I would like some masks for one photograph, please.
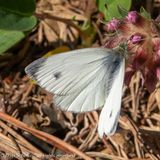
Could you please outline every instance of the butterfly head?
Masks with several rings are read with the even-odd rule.
[[[116,47],[113,49],[118,52],[116,53],[118,53],[125,57],[128,55],[128,46],[127,42],[122,42],[124,43],[121,43]]]

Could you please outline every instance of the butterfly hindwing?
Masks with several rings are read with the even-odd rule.
[[[114,80],[108,96],[106,99],[105,103],[100,115],[99,119],[98,128],[98,132],[101,138],[105,132],[106,135],[113,135],[115,132],[117,127],[119,115],[120,113],[121,104],[122,94],[123,82],[124,78],[125,66],[125,62],[123,58],[123,61],[121,63],[119,71],[118,71],[115,79]],[[104,123],[105,122],[107,123]]]

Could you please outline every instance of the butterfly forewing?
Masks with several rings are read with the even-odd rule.
[[[123,57],[121,54],[117,53],[113,50],[104,48],[90,48],[86,49],[82,49],[68,52],[56,55],[46,58],[41,58],[35,61],[26,67],[26,72],[32,79],[36,80],[39,85],[49,91],[55,94],[55,103],[62,109],[67,111],[80,112],[91,111],[103,106],[106,98],[109,92],[112,85],[113,80],[120,67]]]

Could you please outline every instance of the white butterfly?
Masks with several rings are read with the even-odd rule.
[[[117,125],[120,111],[122,92],[122,88],[123,84],[125,67],[125,54],[126,50],[120,46],[114,49],[100,48],[93,48],[81,49],[68,52],[51,56],[47,58],[43,57],[35,61],[25,68],[25,72],[29,75],[31,79],[36,80],[39,85],[44,88],[48,91],[55,94],[54,98],[55,100],[55,104],[63,110],[68,111],[77,112],[81,112],[92,111],[103,107],[99,118],[98,129],[99,136],[103,137],[104,134],[109,135],[114,134],[116,130]]]

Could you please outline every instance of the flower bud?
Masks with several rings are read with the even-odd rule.
[[[128,53],[132,54],[128,54],[127,58],[128,64],[127,62],[126,68],[130,68],[126,72],[125,81],[128,85],[131,79],[131,78],[136,71],[140,71],[145,85],[147,87],[148,91],[153,92],[156,87],[157,82],[160,80],[160,36],[159,38],[160,32],[159,23],[158,23],[154,20],[149,19],[151,18],[144,17],[139,14],[135,11],[132,11],[128,13],[128,14],[125,18],[120,20],[114,19],[105,26],[105,27],[109,27],[107,31],[115,31],[117,28],[118,30],[117,34],[113,34],[112,39],[110,36],[107,40],[105,44],[105,47],[110,48],[114,48],[120,44],[124,43],[122,42],[127,42],[128,47],[127,49]]]
[[[127,17],[126,17],[128,21],[132,23],[136,23],[138,18],[138,15],[136,11],[133,11],[129,12]]]
[[[157,77],[160,81],[160,67],[157,67],[156,72]]]
[[[130,37],[130,41],[134,44],[140,43],[142,40],[142,36],[140,35],[133,35]]]
[[[107,30],[112,32],[118,29],[119,24],[119,20],[118,20],[114,18],[115,19],[113,19],[109,22],[107,24]]]

